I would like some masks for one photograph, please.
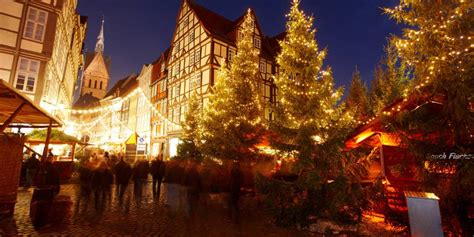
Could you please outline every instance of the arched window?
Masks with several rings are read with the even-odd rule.
[[[92,82],[91,78],[88,83],[88,86],[90,89]]]
[[[101,82],[100,80],[100,88],[102,91],[103,84],[102,80]]]
[[[95,80],[94,85],[94,89],[98,88],[97,87],[97,80]]]

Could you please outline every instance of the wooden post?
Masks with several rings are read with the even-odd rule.
[[[26,103],[24,102],[23,101],[20,105],[10,116],[4,123],[0,128],[0,132],[3,132],[9,125],[21,110]]]
[[[52,125],[53,120],[51,118],[50,120],[47,132],[44,148],[43,153],[43,158],[46,158],[47,156],[50,140]]]
[[[385,166],[383,151],[383,148],[382,137],[381,133],[377,134],[379,135],[380,147],[379,145],[380,159],[382,170],[382,174],[384,178],[386,177]]]
[[[76,142],[75,141],[72,145],[71,158],[72,161],[74,161],[74,157],[75,153]]]

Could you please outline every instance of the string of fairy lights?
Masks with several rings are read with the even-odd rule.
[[[97,106],[92,108],[84,109],[59,108],[55,108],[55,110],[64,110],[68,112],[72,115],[88,115],[90,116],[99,115],[98,117],[86,122],[78,122],[74,120],[65,120],[64,122],[67,127],[73,127],[78,129],[82,131],[87,131],[91,129],[99,123],[101,123],[105,128],[109,128],[110,126],[105,125],[103,121],[112,114],[113,117],[116,111],[120,111],[122,104],[126,103],[130,100],[136,96],[138,96],[144,100],[146,105],[162,120],[172,126],[181,127],[181,125],[170,120],[158,110],[148,98],[143,91],[142,88],[139,87],[134,90],[125,96],[119,98],[115,101],[107,105],[103,106]],[[124,126],[130,130],[127,126],[123,125],[119,118],[120,126]]]
[[[424,19],[420,17],[414,17],[409,19],[403,18],[406,22],[413,25],[420,24],[424,26],[416,29],[406,29],[404,36],[407,38],[402,38],[395,41],[395,46],[399,49],[399,53],[403,55],[403,49],[411,47],[428,35],[435,34],[442,34],[442,38],[452,46],[451,48],[457,47],[446,54],[438,57],[430,58],[427,76],[413,87],[417,90],[427,86],[439,71],[436,64],[450,62],[455,62],[458,69],[464,72],[462,57],[464,53],[468,53],[474,49],[474,44],[472,41],[472,36],[462,35],[454,37],[448,36],[447,31],[453,24],[465,14],[462,10],[456,9],[453,14],[447,16],[439,16],[446,21],[442,24],[430,24],[430,19]],[[135,96],[141,96],[149,107],[159,118],[172,126],[182,127],[181,125],[170,120],[158,110],[148,98],[140,87],[139,87],[127,95],[107,105],[86,109],[57,108],[57,110],[63,110],[67,111],[72,115],[89,115],[102,114],[93,120],[85,122],[64,121],[66,125],[80,128],[84,130],[91,129],[100,122],[104,127],[103,120],[110,115],[117,111],[117,106],[125,103]],[[288,37],[289,42],[282,43],[293,43],[297,42],[317,52],[317,47],[316,43],[303,37],[294,38]],[[385,9],[386,12],[392,15],[403,14],[407,5],[396,6],[392,9]],[[319,93],[316,89],[306,91],[289,91],[293,94],[303,96],[311,96]],[[383,115],[389,115],[401,111],[401,104],[382,112]],[[367,124],[375,120],[375,116],[364,120],[356,120],[356,124]],[[304,88],[311,87],[311,83],[298,82],[297,85]],[[305,64],[310,62],[307,59],[297,58],[296,62]],[[330,76],[330,72],[322,70],[318,78],[325,76]],[[416,60],[412,61],[406,60],[406,63],[410,66],[421,62]],[[323,49],[318,57],[324,57],[326,53]],[[405,102],[409,94],[407,90],[404,93]],[[307,20],[306,24],[311,27],[311,20]],[[353,119],[351,115],[347,115],[347,119]],[[260,124],[260,119],[254,122]],[[331,114],[331,110],[324,111]],[[281,102],[285,103],[287,101],[283,100]],[[334,86],[330,83],[329,87]],[[295,120],[290,117],[289,120]],[[440,11],[440,15],[444,13]],[[124,126],[121,122],[120,126]]]
[[[466,72],[464,65],[463,59],[469,59],[462,54],[469,54],[474,48],[474,44],[472,36],[461,35],[455,36],[449,36],[450,29],[456,22],[460,22],[461,18],[470,11],[469,7],[464,9],[459,7],[450,14],[446,11],[439,10],[439,18],[445,21],[441,24],[433,24],[433,19],[427,19],[420,17],[403,17],[403,21],[410,25],[421,25],[416,29],[405,29],[404,34],[405,38],[399,38],[395,41],[395,45],[400,55],[403,55],[405,50],[408,50],[409,47],[415,47],[416,43],[424,39],[423,37],[430,37],[433,35],[440,35],[439,40],[444,40],[449,49],[445,55],[440,55],[432,57],[427,62],[418,60],[404,60],[410,66],[421,63],[426,64],[428,62],[427,73],[421,81],[412,88],[419,90],[429,85],[441,70],[439,68],[443,63],[454,64],[459,71]],[[406,16],[405,10],[410,7],[409,3],[401,3],[403,4],[392,9],[388,8],[384,9],[386,13],[396,17]],[[402,107],[400,104],[382,112],[382,115],[388,116],[401,111]],[[367,124],[375,120],[375,116],[363,121],[357,121],[358,124]],[[409,93],[408,88],[403,92],[404,101],[408,100]],[[466,2],[461,0],[460,3]],[[448,15],[443,17],[443,14]]]

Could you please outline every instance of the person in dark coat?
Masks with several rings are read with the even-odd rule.
[[[157,195],[159,197],[161,186],[162,181],[165,173],[165,164],[162,159],[162,155],[158,155],[151,163],[150,170],[153,180],[152,187],[153,191],[153,195],[156,199]]]
[[[199,196],[201,189],[201,179],[197,168],[197,163],[193,161],[189,161],[186,167],[185,172],[183,183],[186,187],[187,196],[187,213],[189,217],[193,217],[195,213],[195,210],[198,205],[199,201]]]
[[[33,184],[41,164],[41,162],[36,158],[36,154],[32,154],[26,161],[26,180],[25,187],[27,188],[31,186]]]
[[[110,193],[110,185],[112,184],[113,180],[113,176],[110,171],[106,163],[104,162],[100,162],[97,168],[93,171],[92,176],[92,189],[94,190],[95,206],[96,210],[101,210],[104,208],[105,204],[106,198]]]
[[[53,157],[52,155],[48,155],[48,156],[44,161],[40,163],[40,168],[38,174],[38,182],[37,187],[40,188],[46,188],[51,189],[54,195],[52,196],[56,196],[59,193],[60,189],[60,179],[59,174],[56,168],[53,164]]]
[[[93,172],[92,170],[91,163],[87,160],[79,167],[78,171],[79,175],[80,187],[78,194],[78,197],[75,204],[76,206],[75,211],[78,212],[80,211],[82,206],[83,211],[86,211],[88,209],[88,205],[90,201],[90,197],[92,192],[92,176]]]
[[[48,218],[50,210],[52,206],[53,201],[55,197],[60,191],[60,181],[59,174],[54,166],[52,162],[53,156],[50,155],[41,162],[38,174],[37,182],[37,186],[33,193],[31,202],[30,207],[30,217],[32,218],[32,222],[35,228],[39,228],[44,226],[49,222]]]
[[[231,217],[233,221],[238,222],[239,210],[240,188],[241,190],[242,174],[240,168],[239,162],[234,162],[233,166],[231,170],[230,183],[230,203]]]
[[[119,200],[121,201],[122,200],[132,174],[132,169],[130,165],[124,161],[123,157],[121,157],[120,161],[116,164],[114,168],[116,185],[117,185],[117,189],[119,196]]]

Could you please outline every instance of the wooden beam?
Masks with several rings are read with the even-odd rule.
[[[51,119],[50,118],[49,126],[47,132],[44,148],[43,153],[43,158],[46,158],[48,154],[47,155],[48,151],[49,145],[51,133],[52,124],[53,120]]]
[[[0,128],[0,132],[3,132],[13,120],[21,110],[26,103],[24,102],[23,101],[20,105],[10,116],[3,124]]]

